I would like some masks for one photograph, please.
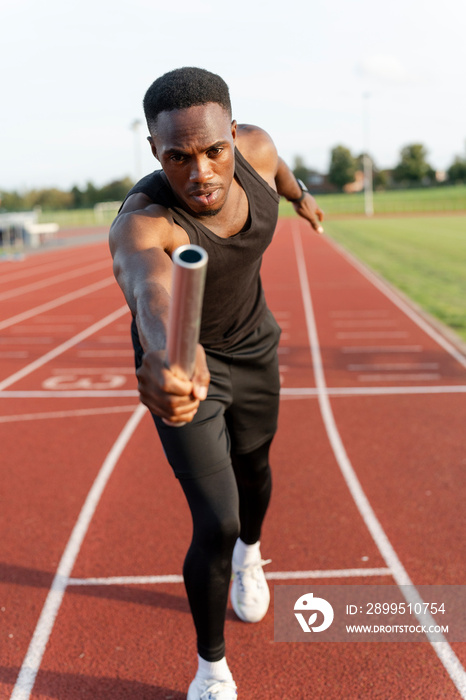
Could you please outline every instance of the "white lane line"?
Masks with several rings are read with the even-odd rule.
[[[386,309],[362,310],[355,310],[351,309],[349,310],[335,310],[330,312],[330,316],[334,318],[378,318],[390,315],[390,311]]]
[[[109,357],[134,357],[134,351],[130,349],[126,350],[116,349],[112,349],[110,350],[81,350],[76,353],[78,357],[86,358]]]
[[[421,603],[421,610],[425,609],[424,602],[413,585],[407,572],[390,542],[364,492],[347,454],[335,421],[326,387],[318,336],[303,249],[297,222],[293,221],[292,231],[310,346],[320,409],[330,443],[344,479],[356,505],[369,531],[393,577],[407,601],[412,604]],[[433,642],[433,636],[427,633],[427,637],[462,698],[466,699],[466,673],[458,658],[444,637],[441,642]],[[435,626],[436,622],[430,614],[424,615],[415,615],[420,623]]]
[[[0,392],[36,370],[58,356],[62,354],[82,341],[108,325],[128,312],[128,307],[125,305],[102,319],[50,351],[25,367],[4,380],[0,382]]]
[[[105,336],[97,338],[97,342],[104,344],[119,343],[131,344],[131,340],[128,332],[125,336]]]
[[[340,348],[340,351],[345,354],[355,354],[364,353],[368,354],[409,353],[419,353],[423,351],[423,346],[419,345],[407,345],[405,346],[344,346]]]
[[[367,327],[373,327],[394,326],[398,325],[396,321],[388,319],[376,319],[366,320],[362,319],[358,320],[354,319],[352,320],[341,320],[333,321],[333,326],[337,328]]]
[[[28,337],[21,337],[5,336],[0,338],[0,344],[7,345],[16,345],[20,344],[22,345],[26,344],[33,345],[41,345],[48,344],[52,343],[54,339],[51,337],[40,336]]]
[[[0,281],[1,283],[10,282],[14,280],[23,278],[25,277],[30,278],[34,275],[41,274],[56,269],[60,269],[62,270],[68,266],[74,268],[76,265],[76,260],[74,256],[68,256],[68,259],[64,258],[62,260],[44,264],[32,266],[1,276]],[[89,261],[83,258],[83,259],[81,265]]]
[[[353,569],[325,570],[293,571],[271,572],[265,572],[265,577],[269,580],[321,579],[334,578],[341,578],[391,576],[390,570],[386,568],[355,568]],[[121,585],[154,585],[168,583],[183,583],[183,575],[166,575],[109,577],[71,578],[67,581],[69,586],[96,586],[100,585],[104,586]]]
[[[134,374],[135,372],[134,368],[130,367],[113,367],[101,366],[103,367],[75,368],[55,368],[51,370],[52,375],[58,375],[69,374],[80,375],[125,374]]]
[[[432,394],[457,394],[466,393],[466,385],[438,385],[434,386],[406,386],[388,387],[334,387],[326,388],[326,393],[333,397],[369,396]],[[316,398],[318,394],[318,390],[314,387],[302,388],[285,388],[281,389],[280,395],[282,399]]]
[[[359,364],[351,364],[347,365],[347,371],[391,371],[396,370],[400,371],[411,370],[433,370],[439,368],[439,363],[403,363]]]
[[[325,392],[332,397],[338,397],[390,395],[443,394],[459,394],[466,393],[466,385],[459,385],[403,386],[392,387],[388,386],[376,387],[326,387]],[[46,390],[12,390],[0,392],[0,399],[71,398],[131,398],[140,396],[137,390],[62,390],[58,391]],[[316,398],[318,394],[318,389],[314,387],[281,387],[280,394],[282,399]]]
[[[464,367],[466,368],[466,358],[458,349],[436,330],[418,313],[382,280],[360,261],[355,258],[347,251],[340,246],[333,240],[326,238],[329,245],[335,249],[354,267],[420,328]]]
[[[438,381],[441,377],[441,375],[437,373],[420,373],[402,374],[398,373],[394,374],[366,374],[358,375],[357,379],[361,382],[381,382],[385,381],[389,382],[416,381]]]
[[[337,339],[364,339],[387,338],[403,338],[408,337],[409,333],[405,331],[351,331],[347,332],[340,332],[336,333]]]
[[[0,391],[0,399],[5,398],[11,399],[40,398],[123,398],[138,397],[139,393],[135,390],[110,390],[106,389],[96,390],[81,390],[37,390],[23,391],[19,390],[15,391]]]
[[[114,277],[108,277],[101,281],[87,286],[75,291],[62,296],[4,320],[0,322],[0,330],[21,322],[28,319],[70,302],[104,288],[115,283]]]
[[[0,351],[0,359],[22,359],[26,358],[31,354],[27,351]]]
[[[12,339],[16,335],[23,333],[38,333],[36,332],[45,333],[69,333],[75,330],[76,326],[75,324],[71,325],[72,324],[66,325],[65,324],[45,325],[45,324],[40,326],[34,325],[23,325],[20,327],[12,328],[10,332]]]
[[[25,421],[62,419],[61,418],[92,416],[108,414],[114,414],[130,412],[134,411],[135,405],[133,404],[128,406],[122,406],[106,407],[90,409],[80,409],[37,413],[12,415],[6,416],[0,416],[0,423],[22,422]]]
[[[67,544],[42,610],[12,693],[10,700],[28,700],[36,679],[46,647],[62,602],[65,591],[73,568],[92,519],[108,481],[121,455],[146,411],[145,407],[140,405],[135,410],[123,429],[106,458],[89,492]]]
[[[19,287],[0,293],[0,301],[18,296],[27,293],[48,287],[58,283],[79,277],[105,268],[109,269],[110,264],[107,260],[84,267],[72,270],[50,278]]]
[[[58,315],[52,314],[54,315],[44,315],[41,317],[35,319],[35,324],[50,323],[51,321],[58,322],[67,322],[72,323],[83,322],[83,323],[92,321],[94,317],[90,314],[79,314],[81,315],[69,314]],[[105,279],[109,280],[112,278],[107,278]],[[91,288],[95,285],[90,285]]]

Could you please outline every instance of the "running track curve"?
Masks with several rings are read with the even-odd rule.
[[[192,625],[180,575],[182,559],[190,536],[190,518],[175,479],[166,465],[149,416],[137,401],[129,335],[129,314],[113,277],[107,246],[101,243],[31,256],[20,262],[2,262],[0,284],[0,422],[2,461],[0,587],[0,697],[13,699],[182,700],[196,668]],[[462,585],[465,579],[465,479],[466,358],[392,290],[325,237],[317,237],[299,220],[282,220],[264,263],[263,278],[268,300],[283,330],[280,348],[282,395],[279,432],[273,446],[274,494],[262,541],[272,593],[279,584]],[[226,633],[229,662],[243,699],[298,700],[466,698],[465,643],[278,643],[274,641],[273,608],[259,625],[244,625],[228,610]]]

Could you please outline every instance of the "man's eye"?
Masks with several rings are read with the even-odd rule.
[[[181,162],[184,160],[184,156],[180,154],[173,154],[170,156],[170,160],[174,162]]]
[[[209,155],[214,156],[214,157],[219,155],[222,153],[223,149],[224,148],[218,147],[217,148],[213,148],[209,150]]]

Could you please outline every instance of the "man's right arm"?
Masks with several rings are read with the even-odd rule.
[[[133,195],[113,223],[110,232],[110,248],[114,262],[114,274],[123,292],[129,307],[136,320],[140,340],[144,353],[142,366],[137,372],[140,399],[153,413],[174,423],[191,421],[197,410],[200,401],[205,398],[209,380],[203,349],[199,345],[195,373],[192,381],[173,375],[164,364],[164,360],[170,296],[172,269],[171,255],[176,247],[186,241],[184,232],[176,227],[164,208],[154,204],[144,195]]]

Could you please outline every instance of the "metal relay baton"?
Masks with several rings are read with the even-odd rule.
[[[208,257],[207,253],[202,247],[192,244],[179,246],[172,255],[173,271],[170,306],[167,333],[166,356],[165,360],[167,365],[173,373],[187,379],[191,379],[194,371],[196,355],[196,348],[199,341],[201,317]]]

